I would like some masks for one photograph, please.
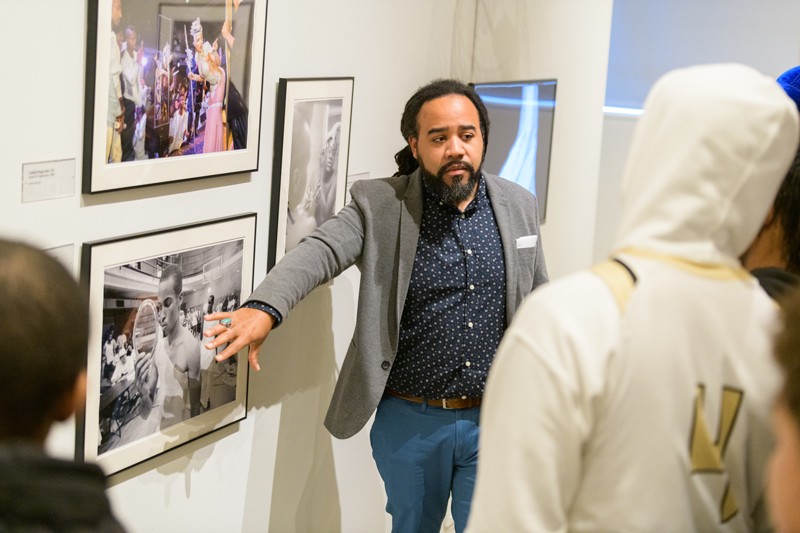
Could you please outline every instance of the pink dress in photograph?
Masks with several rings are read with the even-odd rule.
[[[221,68],[216,70],[220,76],[214,76],[220,80],[216,83],[212,83],[210,87],[210,94],[208,107],[206,113],[206,121],[203,153],[208,153],[222,151],[225,149],[224,144],[224,128],[222,114],[225,90],[225,73]]]

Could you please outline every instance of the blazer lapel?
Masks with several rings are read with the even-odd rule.
[[[397,305],[396,314],[398,322],[396,326],[399,331],[399,324],[414,264],[421,223],[423,207],[421,178],[419,169],[409,176],[408,183],[403,200],[400,207],[398,267],[397,290]]]
[[[516,308],[515,304],[517,295],[517,282],[516,241],[512,231],[513,224],[510,218],[507,206],[507,200],[500,187],[495,186],[495,182],[484,173],[484,177],[488,194],[501,238],[504,255],[506,278],[506,325],[509,325]]]

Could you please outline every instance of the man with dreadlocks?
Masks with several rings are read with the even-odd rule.
[[[385,485],[394,531],[439,531],[450,496],[456,530],[463,531],[469,513],[478,456],[479,408],[488,372],[501,337],[523,297],[548,279],[539,233],[536,198],[520,186],[481,170],[490,128],[486,109],[472,88],[456,80],[436,80],[418,90],[407,103],[401,120],[401,132],[408,145],[395,156],[400,170],[391,178],[359,181],[351,187],[352,202],[283,257],[239,310],[208,315],[206,321],[231,317],[232,326],[209,328],[209,350],[230,343],[216,358],[222,360],[249,346],[249,363],[257,371],[260,346],[269,333],[304,296],[355,264],[361,272],[358,314],[355,330],[324,424],[336,438],[348,438],[360,431],[375,412],[371,435],[374,458]]]

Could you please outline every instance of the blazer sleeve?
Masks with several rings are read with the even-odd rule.
[[[326,222],[303,240],[280,260],[249,297],[247,301],[262,301],[274,307],[285,320],[293,307],[318,286],[326,283],[357,262],[362,252],[364,239],[364,218],[359,203],[354,199],[334,217]],[[354,184],[352,193],[355,199],[358,184]]]

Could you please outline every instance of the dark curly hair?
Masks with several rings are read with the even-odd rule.
[[[485,154],[488,144],[489,120],[487,111],[481,99],[471,86],[455,79],[436,79],[426,85],[420,87],[408,101],[405,106],[400,125],[400,130],[404,140],[408,141],[409,137],[418,137],[418,115],[423,105],[430,100],[450,95],[462,95],[469,99],[475,107],[479,115],[480,129],[484,143],[483,154]],[[398,166],[398,172],[394,175],[409,175],[419,166],[408,143],[404,148],[395,154],[395,160]]]
[[[786,270],[800,275],[800,152],[798,152],[780,187],[773,204],[773,213],[775,218],[780,224],[783,231],[783,243],[786,260]]]

